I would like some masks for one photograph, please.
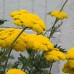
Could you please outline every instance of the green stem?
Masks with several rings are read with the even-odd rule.
[[[53,35],[60,27],[63,23],[61,21],[61,24],[57,26],[57,28],[51,31],[51,32],[48,38],[51,38]],[[54,25],[53,29],[55,27]]]
[[[52,67],[53,65],[53,61],[50,66],[49,74],[51,74]]]
[[[53,29],[51,28],[55,27],[56,23],[60,20],[56,19],[55,20],[55,21],[53,25],[50,29],[46,30],[46,33],[45,31],[44,35],[51,30],[49,37],[49,38],[53,36],[52,35],[55,33],[51,34]],[[68,0],[66,0],[62,6],[60,10],[61,11],[62,11]]]
[[[58,19],[56,19],[52,27],[51,26],[51,31],[49,37],[47,38],[51,38],[53,34],[54,34],[53,29],[58,21]]]
[[[4,73],[5,73],[5,69],[6,69],[9,57],[11,53],[12,49],[10,49],[8,56],[5,63],[4,69]]]
[[[53,26],[49,29],[45,31],[47,32],[44,33],[44,35],[52,29],[58,21],[58,19],[55,19]]]
[[[66,0],[63,5],[61,9],[59,10],[62,11],[64,7],[68,1],[69,0]]]
[[[4,74],[7,66],[7,63],[11,53],[13,45],[16,41],[26,28],[24,28],[18,35],[10,45],[7,49],[8,52],[9,50],[8,56],[5,63],[4,72]]]
[[[14,40],[11,44],[7,49],[8,51],[11,47],[12,49],[12,47],[15,42],[23,32],[26,28],[23,28],[23,29]]]
[[[8,52],[11,47],[12,49],[12,46],[14,43],[22,33],[26,28],[23,28],[23,29],[15,39],[7,49],[6,53],[5,51],[4,53],[0,58],[0,59]]]

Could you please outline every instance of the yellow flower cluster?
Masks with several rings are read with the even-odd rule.
[[[74,60],[68,60],[69,66],[70,68],[74,68]]]
[[[25,72],[20,69],[12,69],[8,70],[5,74],[26,74],[26,72]]]
[[[68,17],[67,13],[63,12],[64,11],[60,11],[54,10],[56,11],[53,11],[49,14],[52,16],[56,17],[57,19],[61,19],[61,20],[65,18],[69,18]]]
[[[40,35],[32,34],[28,34],[28,38],[29,36],[28,40],[26,44],[27,44],[27,48],[31,48],[35,50],[40,50],[44,51],[51,50],[55,47],[54,46],[48,38],[44,36]]]
[[[24,32],[23,32],[16,41],[13,46],[13,50],[14,49],[17,51],[24,51],[26,49],[31,48],[35,50],[40,50],[44,51],[51,50],[55,47],[54,46],[51,42],[47,37],[41,35],[31,34],[27,34]],[[8,48],[10,45],[18,35],[21,31],[20,29],[9,28],[1,31],[0,32],[0,46],[3,48]]]
[[[8,29],[1,31],[0,32],[0,46],[3,48],[8,48],[10,45],[18,35],[21,31],[20,29],[8,28]],[[18,38],[16,42],[14,43],[13,48],[14,49],[18,51],[24,51],[26,47],[25,43],[26,39],[25,41],[25,35],[28,35],[25,33],[26,32],[22,33],[22,35]]]
[[[64,68],[61,70],[65,73],[74,74],[74,47],[68,50],[66,55],[67,59],[67,61],[64,65]]]
[[[66,59],[66,55],[62,52],[58,50],[57,50],[53,49],[55,50],[49,51],[46,52],[44,58],[45,56],[46,60],[53,61],[65,60]]]
[[[73,59],[74,61],[74,47],[70,49],[67,51],[67,59]]]
[[[61,70],[65,73],[72,74],[74,74],[74,60],[68,60],[64,65],[63,69]]]
[[[14,20],[14,24],[19,25],[17,26],[27,27],[33,30],[34,31],[36,31],[38,33],[43,33],[44,30],[45,32],[45,27],[46,29],[45,24],[36,14],[33,14],[25,10],[18,10],[20,11],[15,11],[10,14],[10,15]]]

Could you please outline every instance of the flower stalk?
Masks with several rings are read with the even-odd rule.
[[[51,74],[52,67],[53,65],[53,61],[50,66],[49,74]]]
[[[53,28],[55,28],[56,23],[60,20],[56,18],[53,25],[50,29],[46,30],[46,33],[45,31],[44,35],[48,33],[47,32],[51,31],[50,32],[50,34],[48,38],[51,38],[56,31],[56,29],[53,33]],[[61,12],[68,1],[69,0],[66,0],[62,6],[60,10],[60,12]]]
[[[66,0],[62,6],[60,10],[61,11],[62,11],[64,7],[68,1],[69,0]]]
[[[24,31],[26,28],[23,28],[23,29],[14,40],[7,49],[7,51],[5,52],[8,52],[9,50],[8,56],[5,63],[4,72],[4,74],[7,66],[7,63],[11,53],[13,45],[19,37]],[[5,53],[3,54],[4,56],[5,54]]]

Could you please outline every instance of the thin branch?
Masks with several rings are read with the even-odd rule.
[[[63,5],[61,9],[59,10],[62,11],[64,7],[68,1],[69,0],[66,0]]]
[[[51,30],[52,32],[52,28],[54,28],[56,24],[59,20],[57,19],[56,18],[53,25],[50,29],[46,30],[46,33],[45,31],[44,35]],[[64,7],[68,1],[69,0],[66,0],[62,6],[60,10],[61,11],[62,11]],[[51,36],[51,31],[50,34]]]

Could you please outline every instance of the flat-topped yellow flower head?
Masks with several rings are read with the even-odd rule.
[[[15,11],[11,12],[10,16],[13,18],[14,22],[14,24],[19,26],[26,27],[32,29],[32,30],[37,32],[38,33],[43,33],[43,30],[44,32],[46,28],[45,24],[41,18],[39,18],[39,16],[35,14],[33,14],[25,10],[17,10],[19,11]]]

